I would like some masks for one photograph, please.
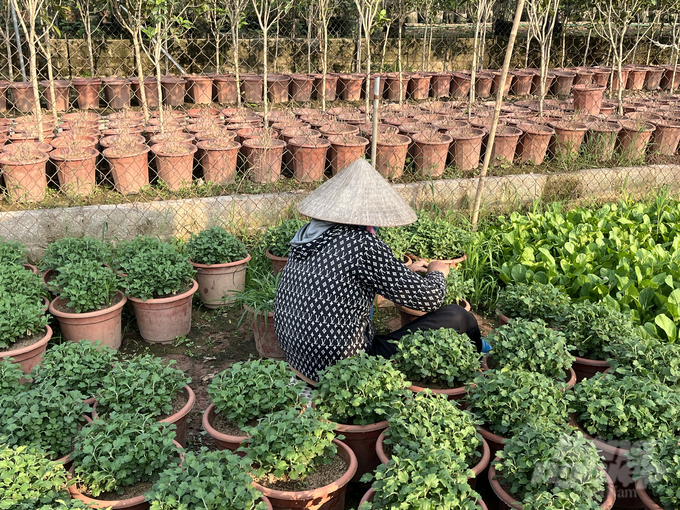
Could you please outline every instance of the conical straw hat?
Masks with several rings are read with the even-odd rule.
[[[411,208],[392,187],[385,178],[365,160],[360,158],[323,184],[300,202],[297,209],[300,213],[315,219],[337,223],[367,226],[383,227],[407,225],[417,221],[417,216]]]

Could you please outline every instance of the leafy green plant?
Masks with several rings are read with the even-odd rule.
[[[628,455],[628,465],[633,471],[633,480],[642,479],[646,481],[647,492],[650,492],[659,499],[664,508],[680,508],[680,465],[678,461],[680,454],[680,447],[677,436],[673,434],[663,435],[657,439],[645,441],[632,447]]]
[[[248,281],[244,290],[234,294],[234,299],[237,304],[241,306],[246,307],[256,314],[266,314],[274,311],[277,286],[280,278],[280,274],[275,276],[271,271],[252,270]],[[249,312],[245,309],[244,316]]]
[[[561,289],[550,284],[534,283],[530,284],[522,283],[508,285],[499,291],[497,306],[499,311],[510,318],[539,319],[544,320],[552,325],[555,321],[571,303],[569,296]]]
[[[103,380],[112,368],[116,358],[116,351],[102,344],[98,341],[81,340],[80,342],[65,342],[59,345],[52,346],[43,356],[41,363],[35,366],[30,375],[34,385],[58,388],[66,392],[77,391],[83,400],[94,396],[103,385]]]
[[[81,238],[67,237],[54,241],[48,245],[40,265],[42,270],[53,269],[57,274],[67,263],[77,262],[85,260],[95,261],[100,264],[107,264],[111,262],[113,253],[113,248],[109,243],[90,237],[85,236]]]
[[[209,451],[203,446],[199,452],[186,452],[181,466],[171,466],[161,473],[159,478],[150,491],[146,493],[146,500],[151,503],[151,510],[181,510],[191,508],[201,508],[205,510],[266,510],[268,505],[261,500],[261,493],[252,486],[252,477],[243,468],[240,457],[228,450]]]
[[[173,359],[166,363],[160,358],[149,355],[139,355],[131,359],[119,362],[103,377],[101,387],[99,391],[97,409],[98,413],[103,414],[114,412],[121,413],[138,413],[145,416],[156,417],[168,414],[172,411],[172,403],[184,387],[190,383],[191,379],[180,370],[171,366],[177,362]]]
[[[452,269],[446,278],[446,292],[443,305],[456,304],[465,299],[474,291],[474,279],[465,279],[462,271]]]
[[[463,256],[465,246],[469,241],[472,235],[469,231],[456,226],[445,220],[433,219],[421,214],[416,222],[408,227],[411,233],[408,252],[422,258],[448,260]]]
[[[229,263],[245,259],[248,255],[247,248],[239,239],[222,228],[218,227],[213,227],[194,235],[192,235],[183,252],[195,263],[208,265]]]
[[[302,404],[299,395],[305,388],[305,384],[297,379],[290,381],[293,374],[288,365],[282,361],[267,359],[255,359],[247,361],[235,363],[215,377],[208,386],[207,390],[218,414],[234,422],[241,428],[253,420],[273,412],[293,407],[298,407]]]
[[[566,373],[572,365],[574,358],[570,353],[574,346],[567,345],[565,336],[559,331],[552,330],[542,319],[530,320],[515,318],[507,325],[493,330],[487,337],[488,342],[493,345],[492,362],[502,370],[523,370],[541,373],[546,376],[561,380],[565,379]]]
[[[577,510],[584,508],[595,510],[600,507],[606,482],[604,467],[595,444],[574,427],[566,427],[555,424],[539,423],[530,422],[515,433],[506,443],[503,450],[497,453],[500,460],[494,462],[498,478],[510,488],[509,492],[516,496],[522,504],[534,502],[543,493],[551,493],[551,498],[541,498],[551,500],[555,498],[564,502],[565,506],[559,508],[570,508]],[[570,501],[574,502],[570,506],[565,504]]]
[[[567,409],[570,398],[565,385],[539,373],[519,370],[507,371],[489,370],[477,375],[467,389],[469,409],[484,423],[486,428],[501,436],[511,435],[529,419],[539,419],[558,424],[566,424],[569,419]]]
[[[646,377],[627,376],[618,377],[611,374],[600,373],[593,377],[579,382],[574,388],[574,399],[570,411],[574,413],[580,426],[589,434],[605,441],[616,440],[632,441],[652,439],[667,434],[677,434],[680,430],[680,394],[672,389]]]
[[[389,417],[389,425],[384,443],[388,445],[399,445],[410,454],[424,453],[430,451],[436,452],[440,457],[452,458],[453,462],[471,467],[482,457],[478,450],[482,443],[481,437],[476,430],[477,418],[469,412],[459,409],[455,403],[443,395],[432,394],[429,389],[415,394],[404,402],[403,406]]]
[[[432,387],[451,388],[463,386],[474,377],[481,367],[480,355],[467,335],[458,333],[453,329],[441,328],[437,330],[417,330],[405,335],[396,342],[396,352],[392,359],[396,362],[398,368],[412,381]]]
[[[333,442],[336,424],[327,420],[329,416],[309,407],[303,412],[293,407],[264,416],[255,427],[244,427],[251,439],[246,445],[238,449],[246,453],[244,461],[252,466],[252,473],[257,479],[268,475],[278,478],[286,477],[292,480],[298,480],[316,471],[319,466],[331,463],[338,449]]]
[[[375,491],[374,501],[361,505],[360,510],[384,509],[419,510],[427,509],[450,510],[474,510],[478,508],[476,502],[481,497],[469,485],[467,479],[470,472],[462,465],[442,463],[436,452],[428,452],[421,454],[415,454],[393,457],[387,465],[382,464],[378,466],[374,475],[368,472],[361,480],[368,483],[373,480],[372,487]]]
[[[162,472],[174,463],[179,464],[179,450],[173,442],[176,426],[165,423],[158,422],[153,418],[135,414],[124,414],[112,413],[104,420],[95,420],[83,427],[76,438],[74,451],[70,457],[81,491],[90,494],[95,498],[106,492],[122,492],[123,488],[142,481],[156,482]]]
[[[27,259],[27,254],[28,252],[22,243],[8,239],[0,238],[0,266],[13,264],[20,265],[26,263]]]
[[[628,375],[653,378],[670,387],[676,387],[680,380],[680,345],[666,343],[654,338],[643,338],[639,336],[626,336],[609,345],[604,348],[608,355],[607,361],[611,368],[610,372],[620,375]]]
[[[330,414],[332,420],[338,423],[358,425],[370,424],[385,420],[394,410],[400,406],[405,395],[405,390],[409,385],[400,371],[396,369],[390,361],[378,356],[370,356],[362,352],[360,354],[341,360],[336,364],[319,372],[319,383],[312,397],[319,411]]]
[[[44,310],[44,304],[38,301],[33,297],[28,297],[22,294],[5,294],[0,295],[0,349],[10,349],[13,344],[22,339],[36,335],[43,335],[46,329],[48,318]]]
[[[139,236],[131,240],[124,240],[119,242],[114,249],[113,262],[112,267],[118,269],[124,274],[128,273],[132,259],[138,256],[143,256],[148,253],[151,254],[155,253],[164,243],[157,238],[146,236]]]
[[[160,243],[153,247],[147,247],[139,252],[125,263],[127,274],[125,281],[127,287],[126,294],[144,300],[172,295],[185,291],[195,273],[187,257],[182,255],[171,245],[167,243]]]
[[[12,358],[0,358],[0,395],[10,397],[15,395],[25,389],[23,382],[22,382],[26,375],[21,369],[19,364],[13,362]]]
[[[61,298],[67,300],[67,306],[72,308],[78,313],[90,312],[110,307],[114,305],[112,301],[120,286],[120,279],[110,267],[102,266],[99,262],[91,260],[84,260],[79,262],[68,263],[61,267],[58,274],[52,283],[60,292]]]
[[[83,415],[91,411],[91,407],[83,403],[79,392],[64,392],[49,386],[33,385],[31,388],[13,395],[0,395],[0,421],[3,425],[2,433],[5,437],[5,442],[10,446],[33,445],[50,454],[52,458],[58,458],[70,453],[72,441],[80,425],[84,423]]]
[[[288,257],[290,249],[290,242],[300,228],[304,226],[307,222],[296,218],[287,220],[277,226],[268,228],[263,237],[263,243],[266,249],[272,254],[279,257]]]
[[[411,235],[410,231],[408,227],[391,227],[387,228],[380,228],[377,233],[377,237],[383,241],[393,252],[396,258],[402,260],[409,248]]]
[[[47,292],[39,276],[35,274],[31,271],[27,271],[23,266],[15,264],[0,264],[0,294],[20,294],[34,300],[42,305],[43,303],[43,298],[47,296]]]

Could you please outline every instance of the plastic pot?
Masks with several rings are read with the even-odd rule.
[[[12,94],[12,101],[15,108],[19,111],[23,113],[31,112],[35,106],[35,101],[34,97],[33,86],[31,82],[11,82],[9,88]]]
[[[647,73],[647,69],[643,67],[639,66],[629,67],[629,72],[625,88],[629,90],[643,90]]]
[[[87,195],[93,191],[95,187],[96,169],[96,164],[99,153],[94,147],[85,148],[84,146],[82,155],[76,156],[71,156],[63,149],[58,148],[50,153],[50,159],[54,162],[57,169],[57,176],[61,190],[68,194],[79,195]]]
[[[126,79],[114,77],[103,78],[102,81],[105,99],[109,108],[115,109],[130,108],[130,82]]]
[[[33,159],[29,161],[14,161],[9,158],[6,152],[0,155],[0,166],[4,177],[7,195],[11,202],[38,202],[44,199],[47,187],[46,166],[49,156],[44,153],[40,153]]]
[[[554,70],[553,73],[555,77],[553,81],[551,90],[554,95],[563,96],[568,96],[571,92],[574,81],[576,77],[576,73],[571,71],[564,71]]]
[[[162,94],[164,103],[169,106],[180,106],[184,104],[186,80],[181,77],[168,75],[161,78]]]
[[[555,132],[551,127],[537,124],[529,124],[525,123],[520,125],[523,132],[518,143],[516,152],[519,164],[530,163],[535,165],[539,165],[543,163],[550,142]]]
[[[410,77],[409,86],[409,92],[413,100],[422,100],[427,99],[429,95],[431,76],[423,74],[414,74]]]
[[[378,438],[388,428],[388,421],[384,420],[376,423],[364,425],[351,425],[338,423],[335,431],[336,435],[342,435],[346,438],[340,440],[352,450],[357,459],[357,469],[350,482],[359,482],[364,473],[373,472],[381,462],[376,450],[376,445]]]
[[[612,73],[612,80],[611,91],[617,91],[619,87],[619,76],[618,67],[614,67]],[[626,68],[621,68],[621,83],[623,84],[623,88],[625,90],[628,79],[630,69]]]
[[[504,163],[512,164],[519,139],[522,134],[522,130],[518,128],[506,125],[506,126],[498,126],[492,150],[491,156],[494,167]]]
[[[99,95],[102,82],[100,78],[72,78],[72,84],[77,93],[78,108],[83,110],[99,108]]]
[[[274,139],[269,139],[253,138],[243,142],[243,147],[247,149],[246,158],[248,173],[251,180],[258,183],[276,182],[280,176],[283,151],[286,145],[282,140]]]
[[[186,85],[186,92],[194,104],[208,104],[212,103],[212,98],[213,78],[205,75],[185,75]]]
[[[369,141],[367,138],[353,135],[328,136],[331,145],[328,152],[333,176],[342,170],[358,159],[364,157]]]
[[[310,102],[314,83],[314,79],[311,75],[299,74],[293,74],[289,76],[291,79],[289,87],[290,96],[293,101],[300,102]]]
[[[314,182],[322,180],[324,175],[326,160],[326,155],[331,143],[326,139],[316,137],[297,137],[290,140],[288,144],[292,159],[294,178],[300,182]]]
[[[376,160],[375,167],[384,177],[394,179],[401,177],[405,164],[406,157],[411,140],[408,136],[402,135],[386,135],[384,136],[379,136],[376,145]]]
[[[655,91],[660,88],[661,80],[664,74],[665,70],[661,67],[649,67],[644,81],[643,89],[650,91]]]
[[[242,146],[235,141],[227,142],[219,147],[212,147],[209,141],[200,141],[197,145],[200,152],[199,161],[203,169],[203,179],[207,182],[225,185],[235,181],[236,169],[239,150]]]
[[[132,194],[139,193],[143,187],[149,185],[148,158],[149,147],[143,144],[139,144],[124,153],[118,152],[115,147],[111,147],[104,150],[103,154],[111,166],[111,170],[116,190],[123,194]]]
[[[187,384],[182,390],[186,397],[187,402],[180,410],[170,416],[159,421],[162,423],[174,424],[176,426],[175,441],[184,447],[186,447],[187,441],[187,429],[186,424],[188,415],[191,411],[196,401],[196,396],[192,389]]]
[[[325,97],[326,101],[335,101],[338,82],[338,78],[336,75],[326,74],[325,81]],[[323,85],[324,81],[323,74],[313,74],[314,81],[315,99],[322,100],[324,89]]]
[[[67,80],[53,80],[52,82],[54,90],[55,100],[55,106],[57,111],[66,111],[69,107],[69,96],[70,82]],[[50,91],[50,82],[48,81],[41,81],[40,83],[44,88],[44,93],[47,103],[47,109],[52,111],[52,97]]]
[[[339,87],[341,98],[347,101],[359,101],[361,98],[362,86],[364,77],[360,74],[341,74],[339,77]]]
[[[159,100],[157,82],[156,78],[150,77],[146,77],[143,81],[143,88],[148,108],[158,108],[159,104]],[[142,95],[139,83],[140,82],[138,77],[129,78],[132,92],[132,96],[135,100],[137,105],[142,107]]]
[[[550,149],[555,156],[570,157],[577,157],[586,132],[588,128],[586,124],[575,122],[561,121],[548,124],[555,130],[555,136],[551,144]]]
[[[574,102],[574,108],[577,113],[589,115],[600,115],[600,109],[603,99],[603,95],[605,88],[597,85],[587,85],[577,84],[573,86]]]
[[[461,129],[449,130],[447,133],[452,137],[452,141],[449,151],[453,164],[461,170],[467,171],[476,169],[479,165],[483,139],[485,134],[484,130],[476,128],[463,128]]]
[[[475,79],[475,89],[476,97],[482,99],[490,97],[494,78],[493,74],[484,72],[477,72]]]
[[[268,312],[256,311],[245,305],[245,310],[248,312],[252,329],[254,334],[255,345],[258,352],[261,356],[273,359],[281,360],[285,360],[285,354],[281,348],[275,331],[274,312]]]
[[[238,102],[238,97],[236,83],[236,79],[234,76],[226,75],[217,75],[213,77],[213,87],[216,91],[215,95],[218,103],[223,103],[234,104]]]
[[[500,71],[492,72],[493,76],[491,95],[496,95],[499,93],[501,76],[502,74]],[[509,93],[512,86],[513,78],[514,78],[512,74],[508,73],[506,79],[504,86],[503,93],[503,97],[508,97]]]
[[[647,479],[641,478],[636,481],[635,485],[635,489],[637,493],[638,497],[642,502],[644,504],[645,510],[664,510],[664,508],[654,500],[650,492],[647,491]]]
[[[432,97],[436,99],[449,96],[450,92],[452,77],[451,73],[442,72],[440,73],[435,73],[431,76],[430,87],[432,93]]]
[[[519,96],[524,96],[530,94],[534,75],[536,73],[529,71],[514,71],[514,80],[512,88],[514,95]]]
[[[244,443],[248,440],[248,436],[236,436],[223,433],[214,428],[213,424],[215,417],[215,411],[214,404],[211,403],[203,414],[202,421],[202,426],[206,431],[215,441],[217,448],[221,450],[227,449],[231,451],[235,451]],[[243,455],[241,452],[239,455]]]
[[[656,129],[654,125],[650,123],[634,121],[622,121],[620,130],[618,136],[618,147],[620,151],[625,157],[636,160],[644,158],[648,141],[650,140],[653,131]]]
[[[672,156],[677,150],[678,144],[680,141],[680,119],[675,121],[667,120],[653,121],[652,123],[657,127],[652,134],[650,150],[652,152],[667,156]]]
[[[444,172],[449,151],[449,147],[452,142],[452,137],[446,134],[442,134],[438,132],[426,132],[413,135],[412,139],[415,145],[414,151],[415,157],[414,159],[416,172],[422,177],[440,177]]]
[[[585,139],[588,153],[594,155],[598,161],[608,161],[613,157],[617,136],[621,128],[619,122],[605,121],[590,124]]]
[[[575,360],[572,366],[577,378],[577,382],[590,378],[601,372],[605,372],[610,367],[606,361],[583,358],[575,356]]]
[[[456,99],[461,99],[468,96],[470,90],[471,82],[471,75],[467,73],[461,72],[452,72],[452,78],[450,92],[450,97]]]
[[[280,103],[287,102],[289,99],[288,88],[290,80],[290,76],[285,75],[268,74],[267,78],[268,96],[271,103]]]
[[[230,303],[230,300],[236,293],[245,290],[245,282],[247,265],[252,256],[248,255],[244,259],[230,263],[206,265],[197,263],[192,261],[192,265],[196,271],[196,278],[199,288],[199,296],[204,306],[210,309],[215,309]]]
[[[50,326],[46,326],[45,335],[33,344],[23,347],[0,352],[0,358],[12,358],[14,364],[18,364],[24,373],[29,374],[34,367],[39,364],[46,349],[47,344],[51,338],[53,333]]]
[[[190,185],[192,181],[194,154],[197,150],[196,146],[190,143],[174,142],[163,142],[151,146],[151,150],[153,151],[156,157],[156,162],[159,179],[167,186],[169,190],[176,191]],[[171,146],[181,146],[182,153],[178,153],[169,150]]]
[[[389,101],[400,101],[400,84],[399,73],[389,73],[385,75],[385,86],[386,96]],[[401,100],[403,101],[406,97],[410,79],[407,73],[402,73],[401,82]]]
[[[278,273],[282,271],[286,264],[289,257],[281,257],[274,255],[268,250],[266,250],[265,254],[272,264],[273,271],[274,275],[278,275]]]

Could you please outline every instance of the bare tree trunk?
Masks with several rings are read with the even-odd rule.
[[[403,105],[403,88],[402,77],[403,73],[402,50],[402,33],[403,19],[399,19],[398,36],[398,53],[397,57],[398,69],[399,91],[399,105]]]
[[[468,107],[468,120],[472,119],[471,118],[473,105],[475,100],[476,86],[475,82],[476,80],[476,73],[478,65],[477,56],[478,58],[479,44],[479,37],[480,21],[478,21],[475,32],[473,47],[473,59],[471,71],[471,81],[469,94]]]
[[[434,26],[431,25],[430,28],[429,39],[427,53],[427,69],[428,71],[432,71],[431,62],[432,50],[432,46],[433,32]]]
[[[276,24],[275,45],[274,73],[277,73],[278,63],[279,40],[280,23],[279,19],[277,19]]]
[[[526,44],[525,59],[525,69],[529,67],[529,60],[530,46],[532,35],[532,28],[531,24],[530,24],[527,30]]]
[[[266,28],[263,32],[263,44],[264,48],[263,55],[263,91],[264,113],[264,126],[267,127],[268,125],[268,116],[269,114],[268,109],[269,105],[268,100],[268,84],[267,80],[268,74],[268,31]]]
[[[311,44],[312,22],[313,17],[311,13],[308,13],[307,37],[307,73],[310,74],[311,72]]]
[[[162,80],[161,67],[161,53],[162,43],[158,37],[154,45],[154,61],[156,72],[156,82],[159,101],[159,120],[161,133],[165,132],[165,128],[162,90],[161,78]],[[158,24],[156,34],[160,34],[160,27]]]
[[[362,48],[362,29],[361,18],[359,18],[358,24],[357,51],[356,72],[359,73],[361,72]]]
[[[239,109],[241,106],[241,91],[240,86],[239,65],[239,49],[238,26],[232,20],[231,25],[231,31],[233,47],[233,58],[235,79],[236,83],[237,95],[237,105]]]
[[[39,88],[37,70],[37,37],[34,26],[30,26],[29,35],[30,70],[31,84],[32,82],[34,100],[35,104],[34,111],[38,128],[38,136],[40,142],[44,142],[43,121],[43,117],[40,102]]]
[[[568,14],[569,13],[565,14],[565,18],[563,27],[562,32],[561,51],[562,49],[561,56],[561,67],[563,68],[565,67],[566,51],[566,32],[568,21]]]
[[[138,33],[134,33],[133,36],[133,45],[135,52],[135,56],[137,69],[137,73],[139,81],[139,90],[143,113],[145,121],[148,122],[150,116],[149,111],[144,82],[144,78],[141,44]],[[162,109],[162,103],[159,102],[159,109]],[[161,96],[159,96],[159,101],[161,100]]]
[[[589,51],[590,44],[592,32],[592,28],[590,28],[588,32],[587,40],[586,41],[586,45],[583,57],[583,64],[581,65],[586,66],[587,64],[587,58]]]
[[[220,75],[220,43],[219,28],[218,28],[215,33],[216,58],[216,73]]]
[[[45,55],[47,63],[48,79],[49,83],[48,92],[50,97],[52,114],[56,120],[58,118],[58,114],[56,104],[56,96],[54,86],[54,76],[51,53],[51,41],[49,31],[46,31],[45,36]]]
[[[425,54],[426,50],[427,34],[429,23],[429,14],[426,13],[426,21],[425,28],[423,36],[422,50],[421,55],[421,71],[425,71]]]
[[[380,69],[380,72],[384,72],[385,59],[386,55],[386,48],[388,41],[391,24],[392,23],[391,21],[386,25],[386,29],[382,50]]]
[[[14,71],[12,57],[12,51],[10,37],[9,20],[9,16],[7,16],[5,26],[5,39],[7,56],[8,76],[10,82],[14,80]]]
[[[328,24],[326,21],[323,28],[324,36],[323,60],[322,81],[322,110],[326,112],[326,79],[327,75],[328,53]]]
[[[370,48],[368,48],[366,58],[366,74],[367,76],[365,84],[365,96],[366,94],[365,103],[366,110],[365,113],[365,119],[368,124],[370,118],[370,114],[371,79],[371,53]],[[370,31],[367,35],[367,46],[370,45]]]

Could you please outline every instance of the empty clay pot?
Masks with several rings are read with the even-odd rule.
[[[67,80],[53,80],[52,85],[54,89],[56,111],[66,111],[69,107],[69,96],[70,82]],[[48,109],[52,111],[52,96],[50,90],[50,81],[41,81],[40,83],[44,88],[44,95],[46,99]]]
[[[114,77],[103,78],[102,81],[105,99],[109,108],[115,109],[130,108],[130,82],[126,79]]]
[[[600,109],[603,99],[603,95],[605,88],[597,85],[586,85],[578,84],[573,86],[574,102],[574,110],[578,113],[596,116],[600,114]]]
[[[187,94],[195,104],[208,104],[212,103],[213,78],[205,75],[185,75],[186,85],[186,90]]]
[[[294,178],[300,182],[313,182],[322,180],[324,175],[327,151],[331,144],[327,139],[316,137],[297,137],[292,139],[288,143],[288,147],[291,154]]]
[[[184,104],[186,80],[178,76],[167,75],[162,77],[161,80],[163,99],[164,104],[171,106],[180,106]]]

